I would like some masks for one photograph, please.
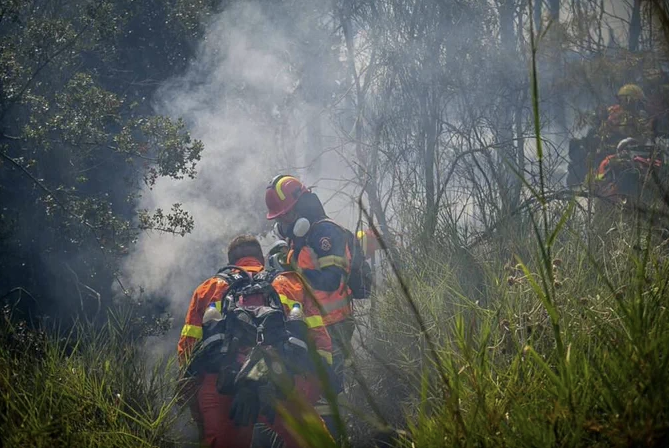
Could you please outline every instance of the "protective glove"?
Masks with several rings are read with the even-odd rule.
[[[276,415],[275,407],[278,400],[278,393],[275,385],[271,383],[264,383],[258,387],[258,395],[260,403],[260,408],[259,413],[265,417],[271,426],[274,422]]]
[[[235,393],[228,417],[233,421],[235,425],[241,427],[255,424],[257,421],[260,409],[260,401],[257,387],[247,386],[242,386]]]
[[[219,371],[217,376],[216,383],[216,388],[219,393],[225,395],[229,395],[233,393],[235,389],[235,379],[239,372],[239,367],[237,363],[230,363],[222,366]]]

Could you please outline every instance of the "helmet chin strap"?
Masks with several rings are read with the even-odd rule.
[[[293,232],[294,236],[300,238],[305,236],[309,230],[311,225],[309,220],[303,217],[297,219],[293,225]]]

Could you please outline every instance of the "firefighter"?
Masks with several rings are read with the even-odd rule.
[[[617,96],[618,103],[608,108],[608,115],[606,119],[600,127],[598,133],[602,143],[602,147],[599,152],[606,152],[603,157],[615,151],[615,149],[620,141],[632,137],[643,143],[652,138],[652,131],[650,122],[645,107],[646,98],[642,89],[637,84],[626,84],[619,89]]]
[[[196,372],[194,377],[186,378],[182,401],[187,401],[201,434],[204,446],[215,448],[248,448],[251,444],[253,432],[253,423],[242,427],[236,424],[237,417],[233,412],[243,412],[246,402],[259,399],[252,396],[243,396],[241,390],[230,394],[220,394],[216,388],[220,373]],[[178,345],[178,358],[183,372],[196,355],[198,342],[203,338],[203,317],[210,306],[221,311],[221,302],[227,293],[229,286],[222,278],[215,276],[202,283],[193,293]],[[296,303],[302,306],[308,335],[325,363],[332,364],[331,342],[317,304],[304,293],[301,281],[288,272],[275,277],[271,284],[279,296],[286,314]],[[317,378],[312,373],[294,376],[295,391],[297,396],[294,400],[287,398],[281,403],[293,416],[311,414],[319,419],[313,407],[321,396]],[[240,267],[250,273],[257,273],[263,270],[264,258],[260,244],[255,237],[243,235],[234,239],[227,250],[229,263]],[[297,441],[290,433],[278,417],[272,422],[261,416],[260,421],[267,424],[282,438],[287,447],[299,446]],[[304,410],[305,400],[312,408]],[[251,302],[244,305],[259,305]]]
[[[279,175],[272,180],[266,190],[267,219],[276,221],[275,230],[290,242],[289,261],[294,265],[294,269],[304,278],[309,290],[319,303],[324,314],[323,318],[333,343],[333,387],[340,398],[344,387],[344,372],[354,330],[351,298],[352,292],[347,281],[351,273],[352,252],[351,241],[356,238],[343,228],[328,218],[318,197],[293,176]],[[321,414],[335,437],[334,423],[321,409]]]
[[[359,230],[356,232],[356,236],[358,239],[363,250],[364,256],[366,259],[370,259],[376,252],[380,248],[379,243],[376,236],[371,228],[365,230]]]
[[[585,137],[578,139],[571,139],[569,145],[569,162],[567,181],[567,186],[578,186],[585,182],[589,173],[594,175],[600,165],[617,152],[617,147],[620,142],[628,138],[633,138],[643,144],[653,138],[653,127],[646,110],[646,98],[642,88],[635,84],[626,84],[619,89],[616,96],[617,103],[597,114],[599,125],[590,129]]]

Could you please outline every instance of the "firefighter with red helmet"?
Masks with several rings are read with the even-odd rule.
[[[288,175],[278,175],[270,182],[266,190],[267,219],[276,221],[275,228],[279,234],[290,242],[290,251],[288,260],[305,280],[310,291],[319,303],[324,315],[324,322],[333,342],[333,386],[338,395],[343,392],[343,382],[344,368],[354,329],[351,298],[357,295],[349,288],[354,250],[357,244],[353,234],[329,219],[319,198],[296,178]],[[325,420],[332,432],[333,422],[324,416]]]

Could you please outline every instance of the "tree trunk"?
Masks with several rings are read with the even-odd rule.
[[[630,21],[629,38],[629,51],[634,52],[638,51],[640,37],[641,33],[641,0],[634,0],[631,19]]]

